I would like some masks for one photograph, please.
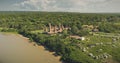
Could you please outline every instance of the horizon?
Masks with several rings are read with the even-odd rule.
[[[0,11],[1,12],[43,12],[48,13],[46,12],[51,13],[75,13],[88,14],[120,14],[120,12],[71,12],[67,11],[69,12],[63,11]]]

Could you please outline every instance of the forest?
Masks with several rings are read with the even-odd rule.
[[[13,32],[21,34],[26,37],[28,37],[31,42],[35,42],[39,45],[43,45],[45,47],[50,51],[52,51],[56,52],[55,55],[60,55],[61,57],[61,61],[63,61],[67,63],[107,63],[111,62],[112,63],[120,63],[120,40],[120,14],[116,13],[82,13],[56,12],[14,12],[11,11],[7,12],[2,12],[1,10],[0,15],[0,32]],[[53,27],[54,29],[54,31],[62,28],[60,28],[60,26],[63,27],[61,32],[51,33],[49,34],[51,28]],[[45,30],[46,28],[48,31],[47,33]],[[84,38],[82,41],[81,38],[84,37]],[[51,25],[51,26],[49,25],[50,23]],[[67,28],[69,29],[64,29]]]

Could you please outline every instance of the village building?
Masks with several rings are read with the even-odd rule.
[[[56,25],[52,26],[50,22],[48,25],[49,26],[44,28],[44,33],[49,34],[55,34],[63,32],[65,30],[71,30],[71,28],[70,27],[66,27],[62,25]],[[69,38],[74,38],[79,40],[83,40],[81,41],[85,40],[85,37],[81,37],[76,35],[70,35]]]
[[[49,23],[49,27],[47,27],[44,29],[44,33],[50,34],[54,34],[64,32],[62,31],[70,29],[70,27],[66,27],[62,25],[56,26],[58,25],[52,26],[51,23]]]
[[[88,30],[95,32],[98,32],[99,31],[98,26],[88,25],[83,25],[82,28]]]

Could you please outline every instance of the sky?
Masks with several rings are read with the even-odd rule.
[[[120,11],[120,0],[0,0],[0,11],[42,11],[57,12],[86,12],[90,13],[91,12],[96,12],[94,13],[99,12],[108,12],[119,13]]]

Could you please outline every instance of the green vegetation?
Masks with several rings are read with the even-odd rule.
[[[114,59],[112,60],[119,63],[120,62],[119,58],[120,58],[120,36],[120,14],[92,14],[76,13],[72,13],[48,12],[0,12],[0,31],[3,32],[17,32],[21,34],[30,39],[30,41],[34,41],[38,44],[40,45],[44,45],[47,49],[51,51],[55,51],[57,53],[54,55],[58,55],[62,56],[61,60],[62,60],[69,63],[106,63],[104,62],[108,60],[106,59]],[[51,34],[44,33],[45,28],[49,28],[49,23],[51,23],[53,27],[54,26],[62,24],[64,27],[68,27],[71,29],[67,30],[63,30],[61,33]],[[85,37],[85,40],[81,40],[74,38],[70,38],[70,36],[84,37]]]

